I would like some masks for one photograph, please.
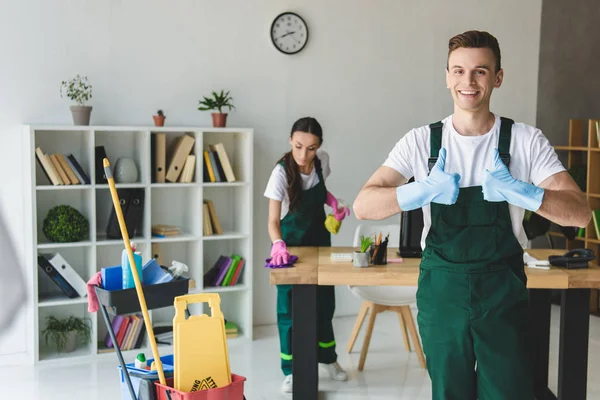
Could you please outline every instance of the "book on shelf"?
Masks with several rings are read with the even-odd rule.
[[[600,209],[595,209],[597,210],[592,210],[593,224],[595,229],[596,235],[596,239],[600,240]]]
[[[236,177],[234,173],[228,156],[223,143],[208,144],[208,150],[204,150],[203,155],[204,171],[203,178],[204,182],[236,182]]]
[[[195,167],[196,157],[195,155],[188,155],[185,162],[183,169],[176,182],[185,183],[189,183],[193,181]]]
[[[214,265],[204,274],[204,287],[220,287],[233,286],[239,283],[242,271],[246,260],[239,255],[233,254],[229,256],[220,255]]]
[[[48,154],[43,152],[43,150],[38,146],[35,151],[37,161],[48,180],[53,185],[71,185],[88,184],[90,183],[89,179],[73,155],[69,153],[64,155],[60,153]]]
[[[233,322],[229,320],[226,320],[225,325],[226,338],[233,338],[237,337],[239,333],[239,329],[237,325]]]
[[[131,314],[129,315],[116,315],[112,320],[111,325],[119,348],[123,351],[141,347],[144,335],[144,322],[142,314]],[[116,347],[107,331],[104,341],[105,349],[99,349],[99,352],[107,351]]]
[[[154,224],[151,228],[152,234],[153,236],[158,237],[163,237],[174,236],[179,235],[181,230],[178,226],[170,225],[158,224]]]
[[[208,236],[216,234],[221,234],[223,233],[218,216],[217,216],[213,201],[209,199],[203,199],[203,235]]]

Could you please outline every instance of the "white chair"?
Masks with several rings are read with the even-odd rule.
[[[412,351],[408,336],[408,331],[410,333],[415,351],[422,369],[427,367],[422,349],[419,335],[416,328],[410,305],[416,303],[416,296],[417,288],[408,286],[383,286],[349,286],[350,291],[363,301],[361,308],[356,320],[346,352],[351,352],[366,316],[370,312],[368,323],[360,356],[358,370],[363,370],[376,316],[378,314],[385,311],[392,311],[398,314],[405,347],[408,351]],[[356,228],[353,246],[360,247],[360,235],[369,236],[382,232],[384,237],[389,232],[388,247],[395,247],[399,246],[400,230],[400,224],[394,225],[361,225]]]

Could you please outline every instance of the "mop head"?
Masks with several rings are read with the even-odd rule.
[[[294,255],[290,255],[290,257],[288,262],[289,263],[276,265],[277,264],[272,264],[272,258],[267,258],[265,268],[287,268],[292,267],[294,263],[298,260],[298,257]]]
[[[326,228],[329,232],[333,234],[337,234],[339,232],[341,225],[341,221],[336,220],[336,219],[333,214],[329,214],[326,218],[325,223],[324,223]]]

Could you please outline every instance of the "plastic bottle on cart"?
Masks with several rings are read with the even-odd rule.
[[[135,282],[133,276],[133,271],[130,265],[128,256],[127,249],[123,249],[122,254],[121,264],[122,268],[122,279],[123,289],[134,288],[135,286]],[[131,246],[135,262],[140,284],[143,283],[142,266],[142,258],[141,253],[136,251],[136,244],[133,242],[131,242]]]

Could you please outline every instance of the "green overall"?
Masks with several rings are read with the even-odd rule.
[[[460,188],[457,203],[448,206],[431,202],[431,227],[428,233],[420,267],[417,296],[418,322],[428,369],[432,382],[432,400],[530,400],[534,399],[530,339],[528,297],[523,259],[523,250],[513,232],[508,202],[489,202],[484,200],[481,186]],[[505,163],[510,159],[509,152],[512,120],[502,118],[499,151]],[[442,122],[431,124],[431,152],[430,167],[438,154],[441,144]]]
[[[297,209],[289,212],[281,221],[282,238],[287,246],[331,246],[330,234],[323,225],[326,217],[324,207],[327,192],[322,174],[320,161],[315,157],[314,167],[317,173],[319,183],[311,189],[303,190]],[[318,286],[317,291],[318,317],[318,362],[328,364],[337,361],[337,355],[335,349],[336,344],[333,331],[332,320],[335,308],[335,294],[333,286]],[[292,374],[292,285],[277,285],[277,316],[280,344],[281,367],[284,375]]]

